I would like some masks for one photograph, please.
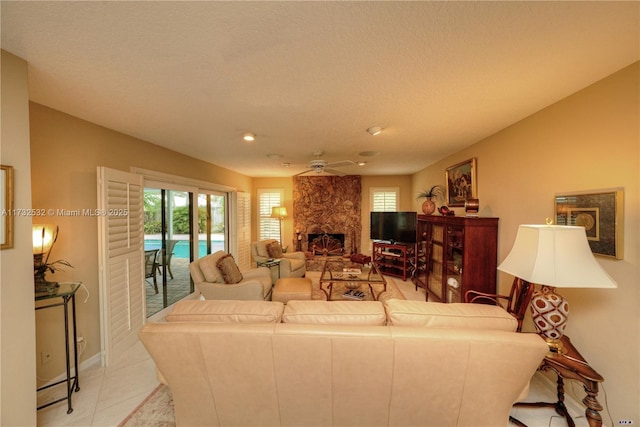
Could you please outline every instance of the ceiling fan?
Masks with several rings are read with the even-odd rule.
[[[328,162],[325,160],[320,158],[324,153],[321,149],[313,152],[315,159],[309,161],[307,165],[308,169],[300,173],[294,175],[294,176],[309,175],[318,174],[316,175],[327,174],[331,174],[341,176],[346,175],[346,174],[334,168],[337,168],[356,164],[354,161],[348,160],[333,162]]]

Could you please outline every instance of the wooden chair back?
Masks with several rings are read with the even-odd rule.
[[[478,303],[493,304],[501,306],[509,313],[515,317],[518,323],[517,332],[521,331],[523,322],[527,309],[532,298],[535,286],[531,283],[516,277],[512,285],[509,296],[504,295],[483,293],[471,290],[466,292],[465,297],[465,302],[470,303]]]

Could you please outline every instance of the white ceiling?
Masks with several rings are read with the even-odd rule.
[[[368,165],[343,167],[343,172],[366,175],[410,174],[521,119],[640,59],[640,2],[618,2],[304,2],[236,1],[41,2],[1,1],[1,47],[29,62],[30,100],[86,120],[253,177],[288,176],[303,171],[316,150],[323,150],[325,161],[364,160]],[[364,131],[370,126],[382,126],[384,133],[374,138]],[[246,143],[240,138],[245,131],[257,134],[256,142]]]

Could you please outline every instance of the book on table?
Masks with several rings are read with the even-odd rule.
[[[354,290],[349,290],[344,293],[343,296],[345,298],[357,300],[363,300],[365,296],[363,292],[356,289]]]

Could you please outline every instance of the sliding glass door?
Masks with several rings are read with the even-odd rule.
[[[144,190],[144,230],[146,307],[147,317],[151,316],[192,293],[194,289],[189,270],[189,265],[196,257],[200,258],[220,250],[229,251],[228,243],[229,229],[228,213],[229,199],[228,193],[177,187],[173,185],[152,182]]]
[[[190,278],[189,264],[193,258],[192,250],[193,232],[192,228],[193,220],[193,192],[159,188],[145,188],[144,197],[144,223],[145,237],[144,241],[145,261],[146,312],[148,317],[173,304],[193,292],[193,286]]]
[[[209,254],[222,250],[228,252],[228,228],[227,193],[208,192],[198,194],[198,257],[201,258]]]

